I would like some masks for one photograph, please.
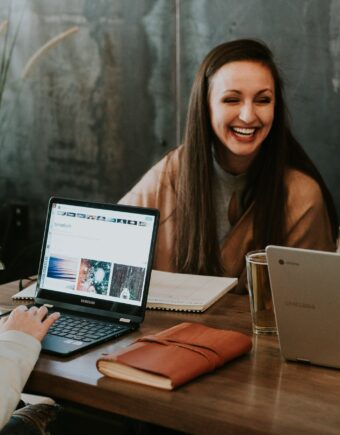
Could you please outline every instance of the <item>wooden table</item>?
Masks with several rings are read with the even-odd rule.
[[[60,358],[42,354],[27,384],[26,391],[49,395],[56,399],[69,401],[112,413],[195,434],[250,434],[254,433],[293,434],[340,434],[340,371],[281,361],[277,337],[269,336],[254,337],[252,352],[211,374],[206,375],[172,392],[165,391],[103,377],[96,369],[95,362],[102,352],[110,352],[127,345],[142,335],[153,333],[183,321],[201,322],[213,327],[238,330],[250,334],[251,326],[248,297],[228,294],[203,314],[178,313],[155,311],[147,311],[146,318],[139,331],[74,357]],[[0,286],[0,305],[4,303],[17,288],[14,284]]]

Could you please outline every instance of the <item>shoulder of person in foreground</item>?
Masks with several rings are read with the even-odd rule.
[[[179,169],[179,164],[182,146],[180,146],[169,152],[142,177],[139,181],[124,197],[119,200],[119,204],[130,205],[134,205],[148,207],[159,208],[167,203],[170,205],[174,202],[176,181]]]
[[[0,373],[0,429],[7,422],[18,403],[20,399],[20,394],[38,358],[41,348],[40,342],[53,322],[58,318],[59,314],[55,313],[51,316],[46,317],[47,311],[46,306],[39,309],[35,308],[30,310],[23,306],[19,306],[6,318],[1,319],[0,324],[0,364],[1,368]]]
[[[336,244],[332,236],[331,225],[326,203],[320,186],[317,181],[308,175],[296,169],[289,169],[286,175],[287,197],[287,245],[303,248],[330,251],[336,251]]]
[[[0,333],[0,364],[1,368],[0,375],[0,429],[4,426],[10,418],[20,399],[20,394],[39,356],[41,346],[39,341],[35,338],[20,331],[11,330]]]

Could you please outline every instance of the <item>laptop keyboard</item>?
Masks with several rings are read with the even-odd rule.
[[[49,335],[53,335],[80,341],[87,343],[100,340],[106,337],[118,337],[128,330],[130,330],[130,328],[124,325],[120,325],[106,322],[94,319],[82,318],[66,314],[63,313],[57,321],[51,327],[48,332]]]

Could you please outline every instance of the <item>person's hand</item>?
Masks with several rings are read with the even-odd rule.
[[[0,320],[0,333],[10,330],[17,330],[28,334],[34,337],[40,341],[43,339],[51,325],[60,317],[60,313],[55,312],[48,316],[48,311],[45,306],[28,308],[24,305],[20,305],[12,311],[9,316]]]

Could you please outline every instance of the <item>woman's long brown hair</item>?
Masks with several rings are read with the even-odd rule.
[[[212,77],[219,68],[229,62],[245,60],[258,62],[266,66],[271,72],[275,85],[275,108],[273,125],[258,154],[247,173],[247,183],[243,197],[243,209],[253,205],[253,248],[263,248],[269,244],[284,244],[286,236],[286,214],[285,207],[287,195],[284,179],[287,168],[296,168],[316,180],[321,188],[328,211],[334,240],[336,240],[338,232],[338,222],[337,213],[331,196],[318,170],[292,134],[288,122],[283,92],[283,83],[269,48],[261,42],[249,39],[243,39],[222,44],[214,48],[206,57],[199,68],[192,87],[188,110],[177,190],[175,261],[176,269],[180,272],[202,274],[223,275],[224,271],[220,256],[220,249],[216,231],[216,217],[212,191],[213,166],[212,145],[216,139],[211,127],[208,103],[209,84]]]

